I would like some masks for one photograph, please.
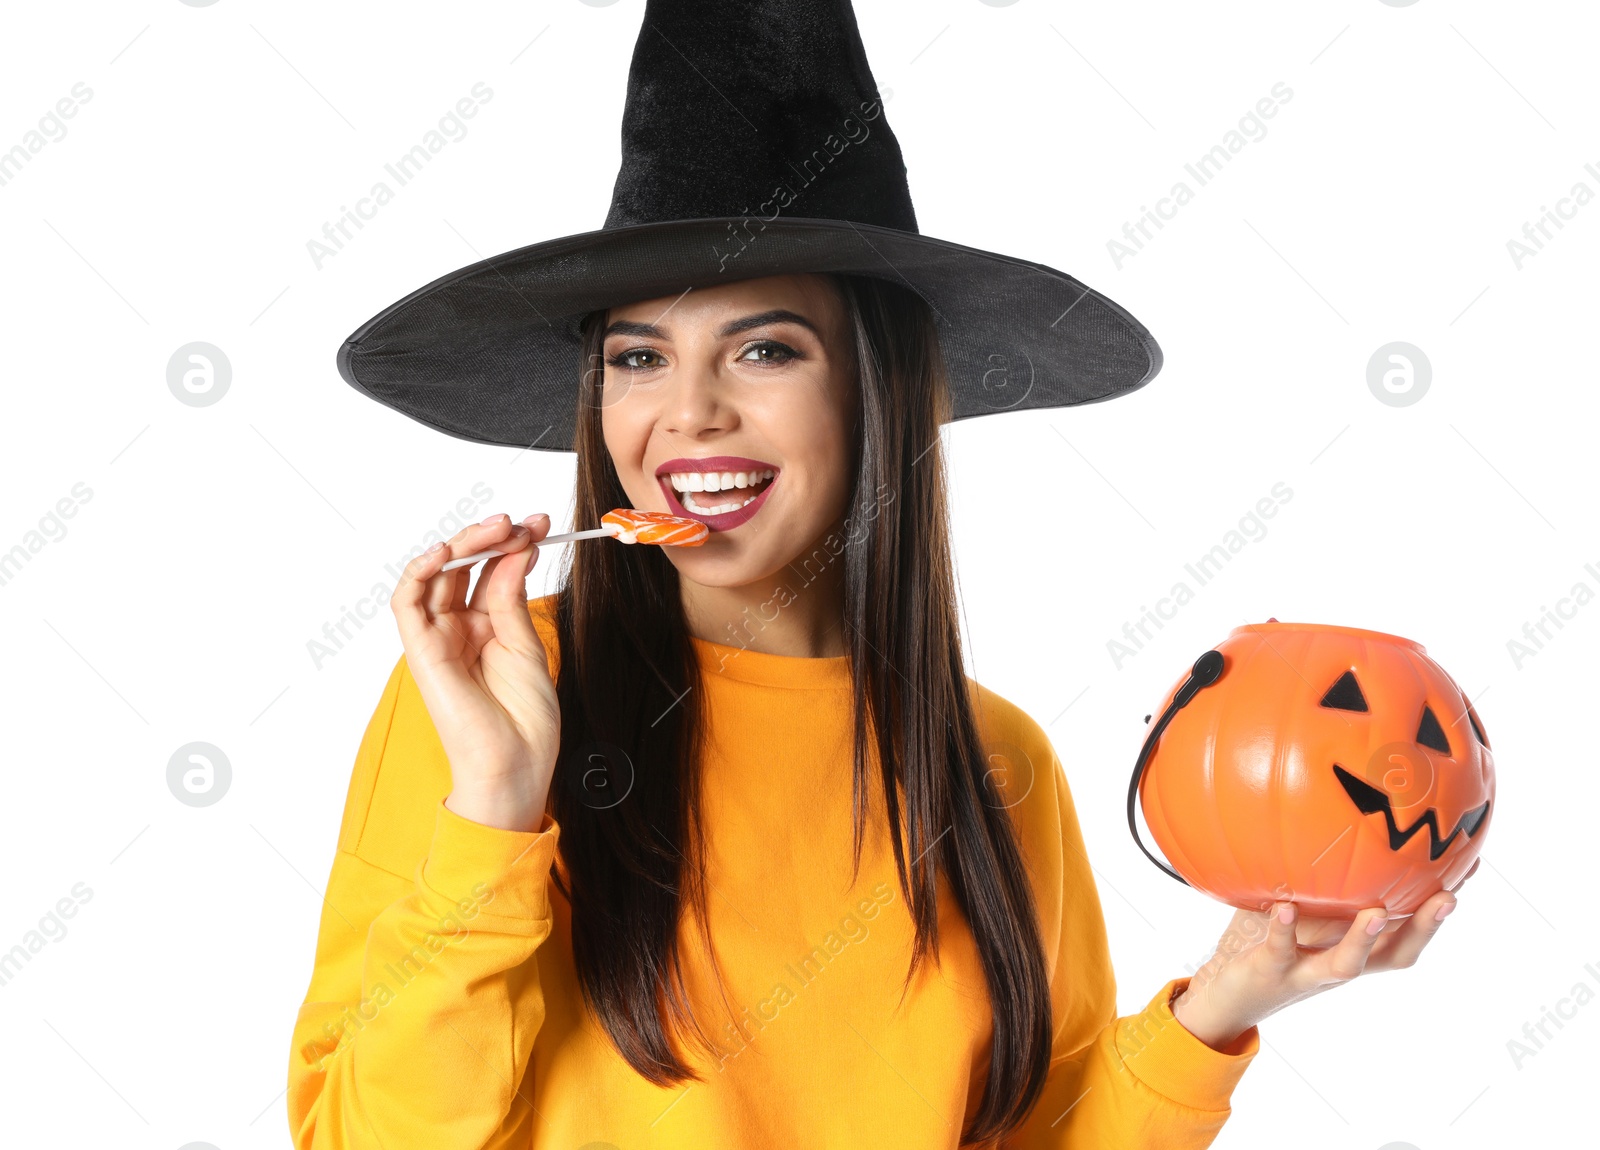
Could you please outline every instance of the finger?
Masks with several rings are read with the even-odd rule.
[[[1382,907],[1364,909],[1356,917],[1342,940],[1329,950],[1322,952],[1310,966],[1310,971],[1320,982],[1342,982],[1355,978],[1363,972],[1370,953],[1387,921],[1387,912]]]
[[[528,526],[522,528],[527,541],[524,546],[502,558],[490,560],[473,596],[473,608],[487,613],[493,626],[495,636],[501,645],[516,653],[534,658],[540,667],[546,668],[544,647],[533,626],[527,605],[526,578],[538,560],[539,550],[535,544],[549,533],[550,517],[542,515],[529,517]]]
[[[1270,959],[1279,969],[1286,969],[1294,964],[1298,956],[1296,922],[1298,918],[1298,909],[1293,902],[1279,902],[1273,906],[1268,920],[1267,936],[1262,948]]]
[[[455,612],[464,612],[470,608],[473,584],[468,569],[459,569],[463,577],[455,586],[449,608]],[[494,544],[492,548],[510,554],[520,551],[530,540],[528,528],[521,524],[514,524],[510,528],[506,538]],[[477,585],[481,585],[489,576],[491,570],[499,560],[493,558],[480,569]]]
[[[458,549],[462,554],[472,554],[482,550],[493,549],[502,551],[508,554],[519,549],[528,542],[527,519],[521,524],[511,524],[505,538],[493,543],[488,542],[490,536],[485,536],[483,540],[469,547],[464,544]],[[473,584],[468,570],[462,570],[463,577],[456,586],[451,602],[452,610],[463,611],[469,609],[469,601]],[[500,516],[491,516],[477,527],[489,527],[492,536],[502,524]],[[479,571],[479,584],[488,574],[492,561]],[[505,522],[509,522],[509,516],[504,516]]]
[[[1340,918],[1310,915],[1301,915],[1296,922],[1297,941],[1301,947],[1318,950],[1325,950],[1337,944],[1347,934],[1353,920],[1350,916]]]
[[[509,523],[509,518],[502,513],[486,518],[482,523],[470,525],[448,539],[446,546],[451,558],[458,558],[495,544]],[[449,572],[445,572],[431,580],[425,599],[425,605],[430,615],[436,617],[451,610],[454,603],[461,598],[470,582],[471,574],[470,569],[458,568]]]
[[[1407,968],[1414,964],[1424,948],[1439,930],[1445,917],[1455,909],[1456,901],[1454,894],[1441,890],[1423,902],[1411,916],[1394,932],[1386,933],[1377,940],[1367,963],[1367,970],[1386,970]]]
[[[430,618],[436,618],[449,612],[457,584],[465,582],[466,572],[458,569],[446,572],[441,571],[428,580],[424,593],[423,605]]]
[[[427,633],[429,622],[424,605],[428,582],[448,560],[449,548],[441,543],[436,543],[422,554],[414,558],[406,565],[390,599],[391,609],[396,618],[403,642],[408,649],[414,650],[416,643]]]
[[[509,517],[502,512],[488,517],[481,523],[470,525],[455,534],[446,544],[452,559],[490,548],[499,549],[504,545],[512,525]],[[431,616],[437,616],[450,610],[470,581],[470,570],[458,568],[434,578],[431,582],[425,600],[425,605]]]
[[[519,553],[525,549],[528,553],[528,571],[537,562],[539,551],[537,543],[548,535],[550,524],[550,517],[543,513],[536,513],[523,519],[521,523],[510,525],[506,539],[493,545],[494,549],[502,551],[507,556]],[[487,596],[492,583],[493,572],[498,568],[500,561],[498,557],[485,561],[474,589],[466,604],[472,610],[486,612]]]

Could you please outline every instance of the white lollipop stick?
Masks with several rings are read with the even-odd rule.
[[[618,529],[608,525],[598,528],[549,536],[537,542],[534,546],[542,546],[592,538],[615,536]],[[446,562],[440,570],[444,571],[469,566],[491,558],[508,554],[497,550],[487,550]]]

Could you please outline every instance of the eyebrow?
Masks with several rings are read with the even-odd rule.
[[[792,323],[805,327],[821,340],[822,334],[811,321],[801,314],[785,309],[773,309],[753,314],[731,321],[720,328],[715,333],[718,338],[725,338],[751,329],[778,323]],[[665,331],[653,324],[620,320],[609,325],[604,333],[603,339],[618,334],[637,337],[660,338],[670,338]]]

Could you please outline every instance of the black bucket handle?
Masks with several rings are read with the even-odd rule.
[[[1220,679],[1224,668],[1224,658],[1220,651],[1212,649],[1200,656],[1193,665],[1188,677],[1175,693],[1171,701],[1149,731],[1134,768],[1127,796],[1127,814],[1129,829],[1141,851],[1164,872],[1185,885],[1191,885],[1176,870],[1153,854],[1144,843],[1138,831],[1135,815],[1140,783],[1148,763],[1162,734],[1179,710],[1186,706],[1200,690],[1212,685]]]

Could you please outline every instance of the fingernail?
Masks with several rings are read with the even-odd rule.
[[[1442,905],[1436,913],[1435,918],[1436,921],[1441,921],[1455,910],[1456,903],[1453,901]]]
[[[480,525],[492,525],[508,517],[503,513],[498,513],[485,518]]]
[[[545,513],[534,513],[525,518],[522,523],[531,527],[537,525],[540,521],[549,522],[549,516]]]
[[[1368,935],[1375,935],[1381,932],[1386,924],[1387,914],[1375,918],[1368,924],[1367,931]]]
[[[442,542],[436,542],[427,547],[427,553],[431,554],[442,549],[444,545]]]
[[[511,537],[518,537],[529,533],[529,528],[521,524],[517,524],[512,526],[509,533]]]
[[[1286,925],[1292,923],[1294,919],[1294,907],[1292,903],[1285,903],[1280,908],[1278,914],[1278,918],[1280,922]]]

